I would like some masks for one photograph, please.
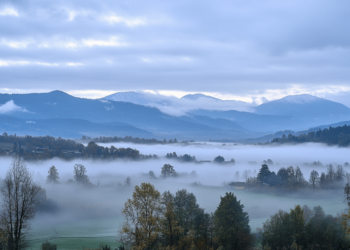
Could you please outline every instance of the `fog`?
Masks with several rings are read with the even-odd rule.
[[[33,230],[30,237],[40,239],[54,237],[115,237],[116,233],[122,222],[121,211],[126,200],[131,197],[134,185],[144,182],[151,182],[161,192],[168,190],[174,193],[178,190],[185,188],[194,193],[200,206],[207,212],[214,212],[225,192],[232,191],[242,202],[251,219],[250,223],[253,231],[262,226],[268,217],[280,209],[288,210],[298,204],[312,207],[320,205],[324,208],[325,212],[334,215],[346,209],[342,190],[336,190],[321,199],[310,196],[306,198],[301,195],[287,196],[227,188],[223,186],[223,182],[240,181],[246,181],[243,172],[247,170],[250,178],[256,176],[264,160],[270,159],[275,163],[269,166],[270,170],[277,172],[280,167],[299,166],[304,174],[304,178],[308,181],[311,170],[316,170],[320,173],[326,171],[326,164],[343,165],[350,160],[349,148],[330,147],[319,144],[313,144],[276,146],[238,145],[206,142],[206,144],[184,146],[180,144],[158,145],[143,145],[127,143],[119,143],[99,144],[104,146],[129,147],[137,149],[144,155],[155,154],[160,158],[140,161],[116,160],[111,161],[95,160],[84,160],[78,159],[70,161],[55,159],[40,161],[27,162],[26,165],[33,174],[34,180],[42,185],[46,189],[47,197],[57,205],[58,209],[55,213],[40,212],[33,222]],[[195,156],[198,161],[212,161],[216,156],[221,155],[228,161],[235,158],[236,164],[194,163],[182,163],[176,160],[165,158],[166,153],[176,152],[178,156],[185,154]],[[76,163],[85,165],[91,183],[96,184],[96,188],[86,188],[72,183],[68,183],[69,179],[73,179],[73,167]],[[148,176],[148,172],[153,171],[158,178],[160,176],[161,168],[166,163],[171,164],[181,176],[177,178],[151,180]],[[56,166],[60,175],[60,185],[46,185],[47,172],[52,165]],[[0,158],[0,177],[4,177],[11,162],[11,158]],[[124,182],[127,177],[131,177],[131,186],[125,186]],[[314,161],[320,161],[324,166],[311,166]],[[199,187],[191,184],[195,182],[200,182]],[[191,175],[192,170],[196,172],[196,176]],[[350,173],[350,169],[345,167],[346,171]]]

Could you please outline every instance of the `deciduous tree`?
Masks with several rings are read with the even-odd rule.
[[[7,235],[8,245],[8,249],[13,250],[18,250],[24,248],[25,244],[25,233],[30,227],[30,221],[34,218],[37,206],[39,202],[37,198],[38,193],[42,190],[40,186],[33,181],[32,175],[27,169],[25,164],[19,155],[15,155],[11,165],[2,184],[1,191],[3,203],[0,219],[2,229]]]
[[[162,213],[161,196],[152,184],[148,183],[142,183],[140,186],[136,185],[133,193],[133,197],[126,202],[122,213],[126,220],[122,228],[122,233],[125,244],[133,246],[133,249],[146,250],[154,249],[159,240],[161,230],[160,225]]]
[[[169,164],[164,164],[161,170],[161,176],[162,178],[173,177],[177,176],[177,174],[173,166]]]
[[[55,166],[53,166],[49,169],[47,178],[46,182],[49,183],[54,184],[58,184],[59,182],[59,174]]]
[[[309,181],[313,188],[315,188],[317,184],[319,181],[319,173],[317,171],[313,170],[310,174],[310,176]]]

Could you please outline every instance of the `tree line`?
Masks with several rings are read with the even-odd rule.
[[[314,207],[312,211],[307,205],[302,208],[298,204],[294,209],[290,209],[290,212],[280,210],[269,218],[263,225],[262,228],[258,228],[258,234],[262,245],[262,249],[271,250],[277,250],[282,249],[291,250],[308,249],[327,250],[331,249],[336,250],[350,249],[349,233],[347,229],[348,227],[349,219],[346,214],[341,215],[335,217],[331,215],[326,215],[321,206]]]
[[[56,157],[65,159],[82,158],[112,159],[123,158],[138,160],[156,158],[158,157],[155,155],[142,155],[137,149],[127,148],[106,147],[100,146],[94,142],[89,142],[86,146],[73,140],[58,138],[47,136],[40,137],[24,136],[8,135],[5,133],[0,136],[0,143],[12,143],[13,145],[12,150],[10,150],[9,154],[19,154],[26,160],[37,160],[50,159]],[[7,152],[2,151],[2,155]]]
[[[130,142],[138,144],[168,144],[179,143],[177,139],[176,138],[167,140],[166,139],[160,140],[158,140],[154,138],[150,139],[144,138],[134,137],[130,136],[120,137],[117,136],[111,137],[102,136],[93,138],[84,135],[81,139],[85,141],[85,140],[90,141],[106,143],[117,142]],[[181,143],[185,143],[194,142],[193,140],[189,141],[181,141]]]
[[[332,164],[328,164],[326,172],[319,173],[318,171],[314,170],[311,171],[308,181],[305,179],[303,174],[300,168],[291,166],[287,168],[283,167],[278,170],[277,175],[274,171],[270,171],[267,164],[263,164],[258,173],[256,177],[251,177],[247,178],[247,188],[257,188],[261,189],[261,186],[278,188],[280,189],[297,190],[302,188],[323,189],[339,189],[343,188],[344,183],[350,176],[345,172],[344,168],[340,164],[335,168]]]
[[[281,138],[276,138],[272,140],[272,143],[297,143],[314,142],[325,143],[331,145],[338,145],[344,147],[349,146],[350,142],[350,126],[346,125],[343,126],[326,128],[322,130],[320,129],[317,131],[313,131],[306,134],[295,135],[289,134],[287,137],[284,133]]]

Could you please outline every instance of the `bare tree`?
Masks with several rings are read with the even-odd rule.
[[[25,231],[30,230],[30,220],[34,218],[37,206],[40,201],[37,198],[39,192],[43,190],[40,186],[33,181],[32,175],[27,169],[25,164],[19,155],[15,155],[11,165],[2,184],[1,191],[3,203],[3,208],[1,212],[0,219],[2,229],[7,235],[8,245],[8,249],[18,250],[24,248]]]
[[[248,171],[246,170],[244,170],[243,175],[245,179],[246,183],[248,179]]]
[[[336,172],[332,164],[330,164],[327,168],[327,172],[326,176],[328,179],[329,180],[332,182],[335,178],[336,176]]]
[[[338,181],[343,181],[345,176],[345,172],[342,166],[340,165],[338,165],[336,170],[335,177],[336,175],[335,179]]]
[[[55,166],[53,166],[49,169],[47,178],[46,182],[48,183],[57,184],[59,183],[58,179],[59,181],[59,174]]]
[[[310,175],[309,181],[312,185],[314,189],[319,180],[319,173],[317,171],[313,170],[310,174]]]

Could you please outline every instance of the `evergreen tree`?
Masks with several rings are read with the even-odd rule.
[[[217,243],[225,249],[233,249],[238,250],[245,249],[249,249],[251,243],[251,239],[249,222],[249,218],[247,213],[243,211],[244,206],[237,199],[231,191],[221,198],[220,204],[214,214],[215,235],[217,240]]]
[[[269,177],[271,173],[268,167],[268,165],[264,164],[263,164],[258,174],[257,179],[260,182],[258,183],[264,184],[262,183],[267,183]]]

